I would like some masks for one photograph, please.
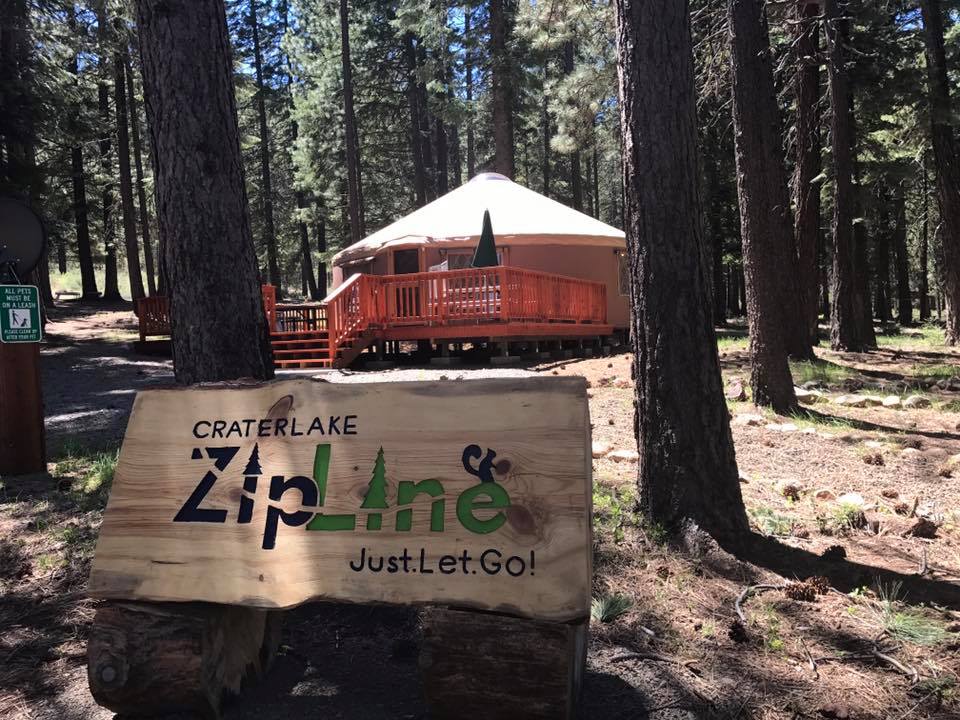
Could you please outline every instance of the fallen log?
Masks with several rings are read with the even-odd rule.
[[[564,623],[516,618],[488,613],[431,607],[423,611],[421,618],[423,637],[419,663],[425,696],[430,709],[430,717],[436,720],[460,720],[467,717],[482,717],[486,720],[566,720],[574,717],[585,665],[588,623],[586,619],[571,623]]]
[[[259,679],[269,667],[279,644],[282,612],[243,607],[198,603],[108,602],[99,608],[94,619],[88,645],[88,680],[94,699],[101,705],[122,715],[151,715],[176,712],[191,712],[205,717],[218,718],[223,696],[238,693],[245,681]]]

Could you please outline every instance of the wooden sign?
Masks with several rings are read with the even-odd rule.
[[[591,579],[591,475],[590,430],[585,384],[581,378],[525,378],[444,382],[336,384],[304,379],[257,385],[150,390],[138,394],[124,440],[90,578],[90,592],[98,597],[168,601],[200,601],[282,609],[314,599],[394,603],[428,603],[493,610],[518,616],[564,621],[588,616]]]

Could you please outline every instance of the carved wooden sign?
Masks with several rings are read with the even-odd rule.
[[[591,577],[591,475],[590,430],[585,384],[581,378],[525,378],[441,382],[334,384],[303,379],[258,385],[149,390],[138,395],[129,421],[91,572],[90,591],[97,597],[170,601],[203,601],[271,608],[289,607],[312,599],[396,603],[431,603],[494,610],[519,616],[556,620],[580,619],[589,613]]]

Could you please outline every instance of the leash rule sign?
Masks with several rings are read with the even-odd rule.
[[[335,384],[304,379],[271,383],[150,390],[138,394],[128,425],[91,572],[90,592],[98,597],[168,601],[202,601],[270,608],[290,607],[313,599],[395,603],[433,603],[499,611],[517,616],[566,621],[585,617],[589,612],[592,564],[590,422],[583,378],[524,378],[410,383]]]
[[[39,292],[37,286],[21,285],[0,285],[0,341],[7,343],[32,343],[39,342],[42,338],[42,330],[40,314]]]

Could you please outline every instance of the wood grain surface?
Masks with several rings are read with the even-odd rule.
[[[144,391],[135,399],[91,571],[90,590],[97,597],[163,601],[202,601],[265,608],[286,608],[314,599],[392,603],[425,603],[492,610],[518,616],[567,621],[589,614],[591,575],[591,482],[590,427],[585,385],[581,378],[528,378],[404,383],[334,384],[305,379],[256,385],[212,386]]]

